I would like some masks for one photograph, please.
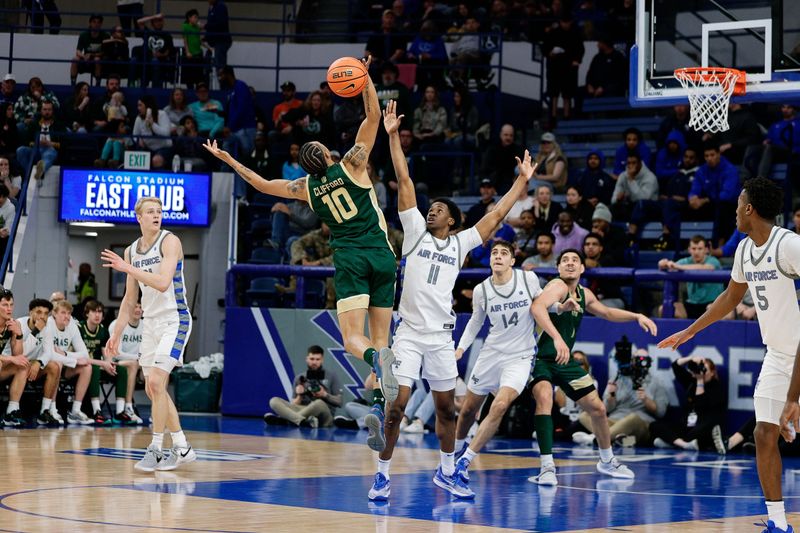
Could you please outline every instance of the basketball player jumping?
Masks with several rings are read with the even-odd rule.
[[[699,332],[733,311],[748,289],[754,298],[760,331],[767,349],[754,393],[754,405],[757,424],[755,432],[757,468],[769,516],[764,533],[790,533],[795,530],[787,523],[782,494],[782,465],[778,444],[781,427],[781,414],[785,407],[784,421],[791,419],[796,422],[800,409],[797,405],[799,393],[796,386],[790,390],[790,382],[800,339],[800,311],[793,281],[800,276],[800,236],[775,224],[775,218],[781,211],[783,204],[781,189],[768,179],[760,177],[746,181],[738,198],[736,213],[736,225],[738,230],[748,235],[737,247],[729,283],[725,291],[710,305],[705,313],[688,327],[661,341],[658,346],[676,349]]]
[[[197,459],[182,430],[177,410],[167,390],[169,375],[175,366],[182,366],[184,350],[192,328],[192,319],[188,308],[183,274],[184,260],[181,242],[177,236],[161,228],[162,218],[162,201],[154,197],[142,197],[136,202],[135,209],[142,235],[125,250],[123,258],[106,248],[101,254],[103,265],[127,275],[126,287],[114,330],[105,348],[111,357],[120,357],[120,341],[125,327],[132,318],[141,288],[141,305],[145,319],[141,342],[139,363],[145,377],[145,390],[152,403],[153,438],[144,456],[134,467],[139,471],[170,470]],[[162,451],[164,428],[170,429],[172,447],[167,457]]]
[[[204,145],[207,150],[230,166],[246,181],[263,193],[306,202],[331,229],[331,246],[334,251],[333,261],[336,270],[334,281],[337,297],[337,312],[345,349],[351,354],[364,360],[376,373],[380,388],[373,393],[373,411],[364,419],[370,432],[367,442],[373,450],[382,451],[385,443],[382,433],[383,399],[392,402],[397,396],[397,382],[393,375],[394,355],[387,347],[395,293],[396,259],[388,240],[386,223],[365,168],[380,125],[381,113],[376,91],[368,76],[367,83],[362,92],[366,116],[357,133],[354,146],[345,155],[340,163],[334,163],[327,147],[316,141],[306,143],[300,148],[299,162],[309,176],[292,181],[277,179],[268,181],[238,162],[228,153],[218,148],[216,141],[209,141]],[[365,317],[369,322],[369,339],[364,334]],[[364,63],[368,69],[371,58],[367,58]]]
[[[455,473],[454,456],[455,422],[454,392],[458,373],[452,337],[455,321],[451,303],[456,278],[468,253],[483,242],[506,215],[521,192],[525,190],[535,168],[526,150],[524,161],[517,159],[519,175],[510,191],[475,226],[455,235],[450,234],[461,225],[460,209],[449,199],[433,200],[425,219],[417,208],[415,192],[400,143],[398,131],[402,117],[396,116],[396,102],[390,100],[384,112],[384,125],[389,136],[391,155],[398,181],[398,209],[404,232],[403,255],[406,261],[402,295],[399,306],[400,323],[395,333],[392,346],[396,359],[395,374],[400,385],[397,400],[391,403],[386,420],[386,448],[379,454],[378,469],[369,496],[369,500],[387,500],[390,493],[389,467],[404,411],[414,382],[419,379],[421,370],[432,391],[436,412],[436,432],[440,442],[440,462],[433,479],[435,484],[457,497],[470,499],[474,494]]]

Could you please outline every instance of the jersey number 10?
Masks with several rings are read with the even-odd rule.
[[[341,223],[352,218],[358,213],[358,209],[352,199],[348,191],[343,188],[339,188],[330,193],[321,197],[321,200],[328,209],[337,223]]]

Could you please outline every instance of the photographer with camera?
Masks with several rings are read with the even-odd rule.
[[[727,404],[724,388],[720,381],[713,360],[696,357],[682,357],[674,361],[671,366],[676,379],[687,392],[685,414],[682,425],[677,427],[669,421],[655,421],[650,426],[650,433],[655,439],[654,443],[656,447],[667,448],[673,446],[688,450],[710,449],[715,450],[720,454],[726,454],[726,447],[723,441],[719,421],[724,419]]]
[[[307,369],[296,377],[294,383],[294,395],[291,402],[279,397],[270,398],[269,405],[275,414],[266,412],[264,419],[267,424],[274,425],[285,425],[288,421],[297,426],[310,427],[328,427],[333,425],[333,411],[342,404],[342,387],[340,379],[335,372],[323,368],[324,352],[322,347],[315,345],[309,347],[306,359]]]
[[[627,337],[623,336],[621,340],[616,343],[615,356],[618,366],[618,374],[614,380],[609,381],[604,392],[603,400],[608,414],[608,421],[612,440],[626,447],[648,442],[650,437],[649,425],[665,414],[669,403],[668,392],[663,383],[648,371],[653,362],[645,349],[638,349],[634,355]],[[588,444],[592,442],[594,436],[581,432],[576,432],[573,436],[573,440],[578,443]],[[578,419],[585,428],[592,429],[591,418],[584,412]]]

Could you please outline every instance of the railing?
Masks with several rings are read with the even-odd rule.
[[[13,271],[13,247],[20,221],[22,216],[26,215],[27,192],[30,182],[30,175],[33,167],[38,160],[31,156],[30,162],[24,170],[22,184],[18,197],[15,215],[9,235],[7,245],[0,264],[0,287],[5,283],[6,272]],[[39,139],[37,138],[33,147],[34,153],[38,152],[39,144]]]
[[[677,300],[679,284],[687,281],[721,283],[727,282],[730,278],[730,271],[725,270],[709,271],[693,271],[669,272],[657,270],[609,267],[597,269],[587,269],[583,277],[590,279],[609,279],[633,283],[634,293],[639,282],[663,282],[663,318],[674,318],[674,305]],[[290,265],[257,265],[240,263],[230,266],[226,276],[226,292],[225,297],[226,307],[236,307],[240,305],[236,282],[240,278],[250,278],[260,276],[272,276],[279,277],[296,276],[295,308],[305,308],[305,278],[319,279],[333,277],[336,268],[330,267],[313,267]],[[468,280],[483,280],[491,274],[489,269],[468,268],[460,271],[459,279]],[[556,268],[541,268],[536,270],[537,275],[545,277],[554,277],[558,274]]]

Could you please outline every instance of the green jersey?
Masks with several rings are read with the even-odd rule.
[[[98,359],[102,358],[102,351],[110,337],[109,333],[106,327],[101,323],[94,332],[90,331],[85,320],[79,323],[78,327],[82,338],[87,348],[89,353],[93,358]]]
[[[569,349],[572,350],[576,339],[576,335],[582,319],[584,315],[586,303],[584,289],[578,284],[575,298],[581,306],[581,312],[573,311],[559,315],[554,313],[548,314],[551,320]],[[543,332],[538,343],[538,352],[537,357],[543,359],[554,360],[556,356],[556,351],[553,340],[549,335]],[[562,302],[569,298],[569,294],[567,294]]]
[[[308,176],[307,183],[308,203],[324,223],[330,227],[331,235],[330,245],[334,250],[345,248],[382,248],[391,249],[387,235],[387,226],[372,186],[361,185],[352,178],[340,162],[327,168],[324,176]]]

